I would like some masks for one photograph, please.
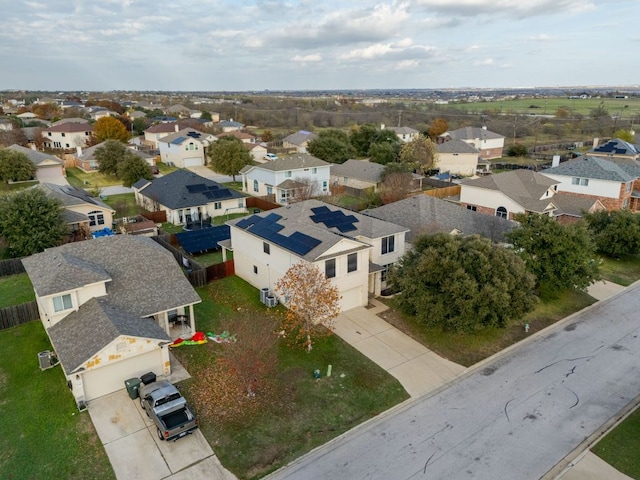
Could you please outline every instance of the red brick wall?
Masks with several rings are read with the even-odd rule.
[[[489,149],[481,149],[480,153],[480,157],[484,159],[490,159],[501,158],[503,155],[503,148],[491,148]]]

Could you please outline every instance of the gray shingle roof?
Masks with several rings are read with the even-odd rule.
[[[323,256],[325,252],[344,238],[359,241],[359,237],[365,237],[371,239],[378,238],[408,231],[405,227],[386,221],[364,215],[316,200],[312,199],[257,214],[258,217],[265,217],[270,214],[276,214],[282,217],[277,223],[285,227],[278,232],[283,235],[288,236],[297,231],[322,242],[301,258],[310,261],[314,261]],[[335,227],[328,228],[324,223],[316,223],[310,218],[315,213],[310,209],[323,206],[327,207],[332,211],[340,211],[345,215],[353,215],[358,221],[353,223],[355,230],[347,232],[341,232]],[[234,219],[226,223],[233,226],[244,219]],[[368,248],[368,244],[362,242],[362,248]]]
[[[626,183],[640,177],[640,164],[629,163],[621,164],[617,162],[603,158],[595,157],[578,157],[578,158],[564,162],[555,167],[545,169],[541,174],[548,174],[604,180],[616,182]]]
[[[175,209],[202,206],[217,201],[222,201],[237,198],[241,198],[244,196],[235,190],[229,189],[218,183],[209,179],[205,178],[187,170],[179,169],[161,177],[157,178],[152,181],[145,187],[139,191],[144,196],[160,203],[171,209]],[[206,189],[219,189],[222,195],[218,198],[208,198],[203,194]],[[190,192],[189,188],[197,185],[203,185],[207,188],[196,193],[192,187]]]
[[[618,138],[616,138],[589,150],[587,153],[595,155],[613,155],[636,156],[640,155],[640,148],[636,145],[630,143]]]
[[[28,148],[15,144],[11,145],[7,149],[24,154],[37,168],[43,161],[51,161],[60,165],[63,165],[63,161],[57,157],[52,155],[47,154]]]
[[[107,294],[106,298],[111,306],[130,313],[139,318],[146,317],[159,312],[173,309],[177,307],[200,302],[200,298],[186,278],[177,264],[172,254],[147,237],[124,235],[118,235],[62,245],[23,259],[23,263],[38,296],[50,295],[76,288],[93,281],[105,281],[112,279],[107,285]]]
[[[495,242],[505,242],[504,234],[512,230],[517,223],[498,217],[486,215],[476,212],[437,198],[425,195],[417,195],[373,209],[363,210],[363,214],[398,224],[410,229],[407,239],[410,243],[418,234],[450,233],[455,230],[460,231],[465,236],[477,234],[489,238]]]
[[[187,127],[173,133],[171,133],[158,139],[158,142],[169,143],[174,143],[181,144],[188,141],[196,140],[206,145],[211,141],[213,141],[217,138],[211,134],[204,133],[196,129]]]
[[[553,203],[553,197],[543,198],[543,196],[550,187],[559,183],[559,182],[548,177],[528,169],[520,169],[473,179],[464,179],[459,182],[463,185],[466,185],[498,191],[515,201],[529,211],[541,213],[545,211],[549,205]]]
[[[598,199],[578,196],[560,192],[553,196],[553,202],[558,208],[554,213],[555,216],[564,214],[577,217],[581,217],[584,212],[589,212],[596,204],[600,203]]]
[[[106,141],[81,150],[83,152],[77,157],[83,160],[96,160],[95,154],[97,149],[103,146],[106,142]],[[127,148],[127,151],[130,151],[136,155],[144,160],[146,160],[153,157],[153,156],[144,152],[130,148]]]
[[[495,139],[504,138],[504,136],[494,132],[478,127],[463,127],[456,130],[446,132],[440,136],[444,137],[448,136],[453,139],[466,140],[473,140],[477,138],[482,139]]]
[[[364,160],[358,160],[350,159],[342,164],[336,164],[331,167],[331,175],[342,177],[347,177],[359,180],[376,183],[381,182],[381,177],[385,167],[382,165]]]
[[[461,140],[457,139],[453,139],[437,145],[437,149],[439,153],[479,153],[479,151],[473,146]]]
[[[253,169],[260,169],[272,171],[283,171],[325,166],[332,164],[317,158],[311,155],[301,153],[281,158],[258,165],[247,166],[242,169],[240,173],[245,173]]]
[[[286,142],[295,145],[300,146],[307,142],[317,138],[317,135],[311,132],[302,130],[297,132],[287,136],[287,137],[283,138],[283,142]]]
[[[57,355],[67,375],[74,371],[85,362],[120,336],[148,338],[164,341],[171,341],[164,331],[153,319],[141,318],[113,307],[105,298],[98,299],[94,298],[87,302],[77,311],[70,314],[48,330]]]
[[[402,126],[404,127],[392,127],[389,126],[385,127],[386,130],[390,130],[394,132],[399,135],[409,135],[419,133],[419,131],[410,127]]]
[[[68,185],[60,185],[48,183],[42,183],[36,187],[43,189],[47,195],[57,199],[61,202],[63,206],[67,207],[79,205],[92,205],[115,213],[114,209],[99,199],[91,196],[84,190]]]

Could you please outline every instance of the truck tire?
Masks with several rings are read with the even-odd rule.
[[[140,398],[140,403],[141,407],[145,412],[148,418],[149,417],[150,419],[150,415],[149,413],[146,409],[142,398]]]
[[[159,439],[163,441],[165,440],[165,439],[161,430],[157,427],[157,434]]]

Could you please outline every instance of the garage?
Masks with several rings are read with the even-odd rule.
[[[184,168],[190,167],[199,166],[203,165],[203,161],[201,157],[193,157],[189,158],[185,158],[183,162],[184,164]]]
[[[94,399],[124,388],[124,381],[130,378],[140,377],[143,374],[151,371],[159,375],[163,374],[163,352],[161,348],[156,349],[125,359],[110,363],[107,363],[103,366],[86,371],[82,374],[85,402]],[[74,392],[75,396],[79,392]]]
[[[340,301],[341,310],[343,311],[358,307],[366,306],[366,296],[364,300],[363,297],[362,287],[358,287],[352,289],[341,292],[342,297]]]

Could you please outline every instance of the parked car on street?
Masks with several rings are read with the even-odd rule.
[[[271,161],[278,160],[278,158],[276,154],[270,153],[268,153],[264,155],[264,159]]]

